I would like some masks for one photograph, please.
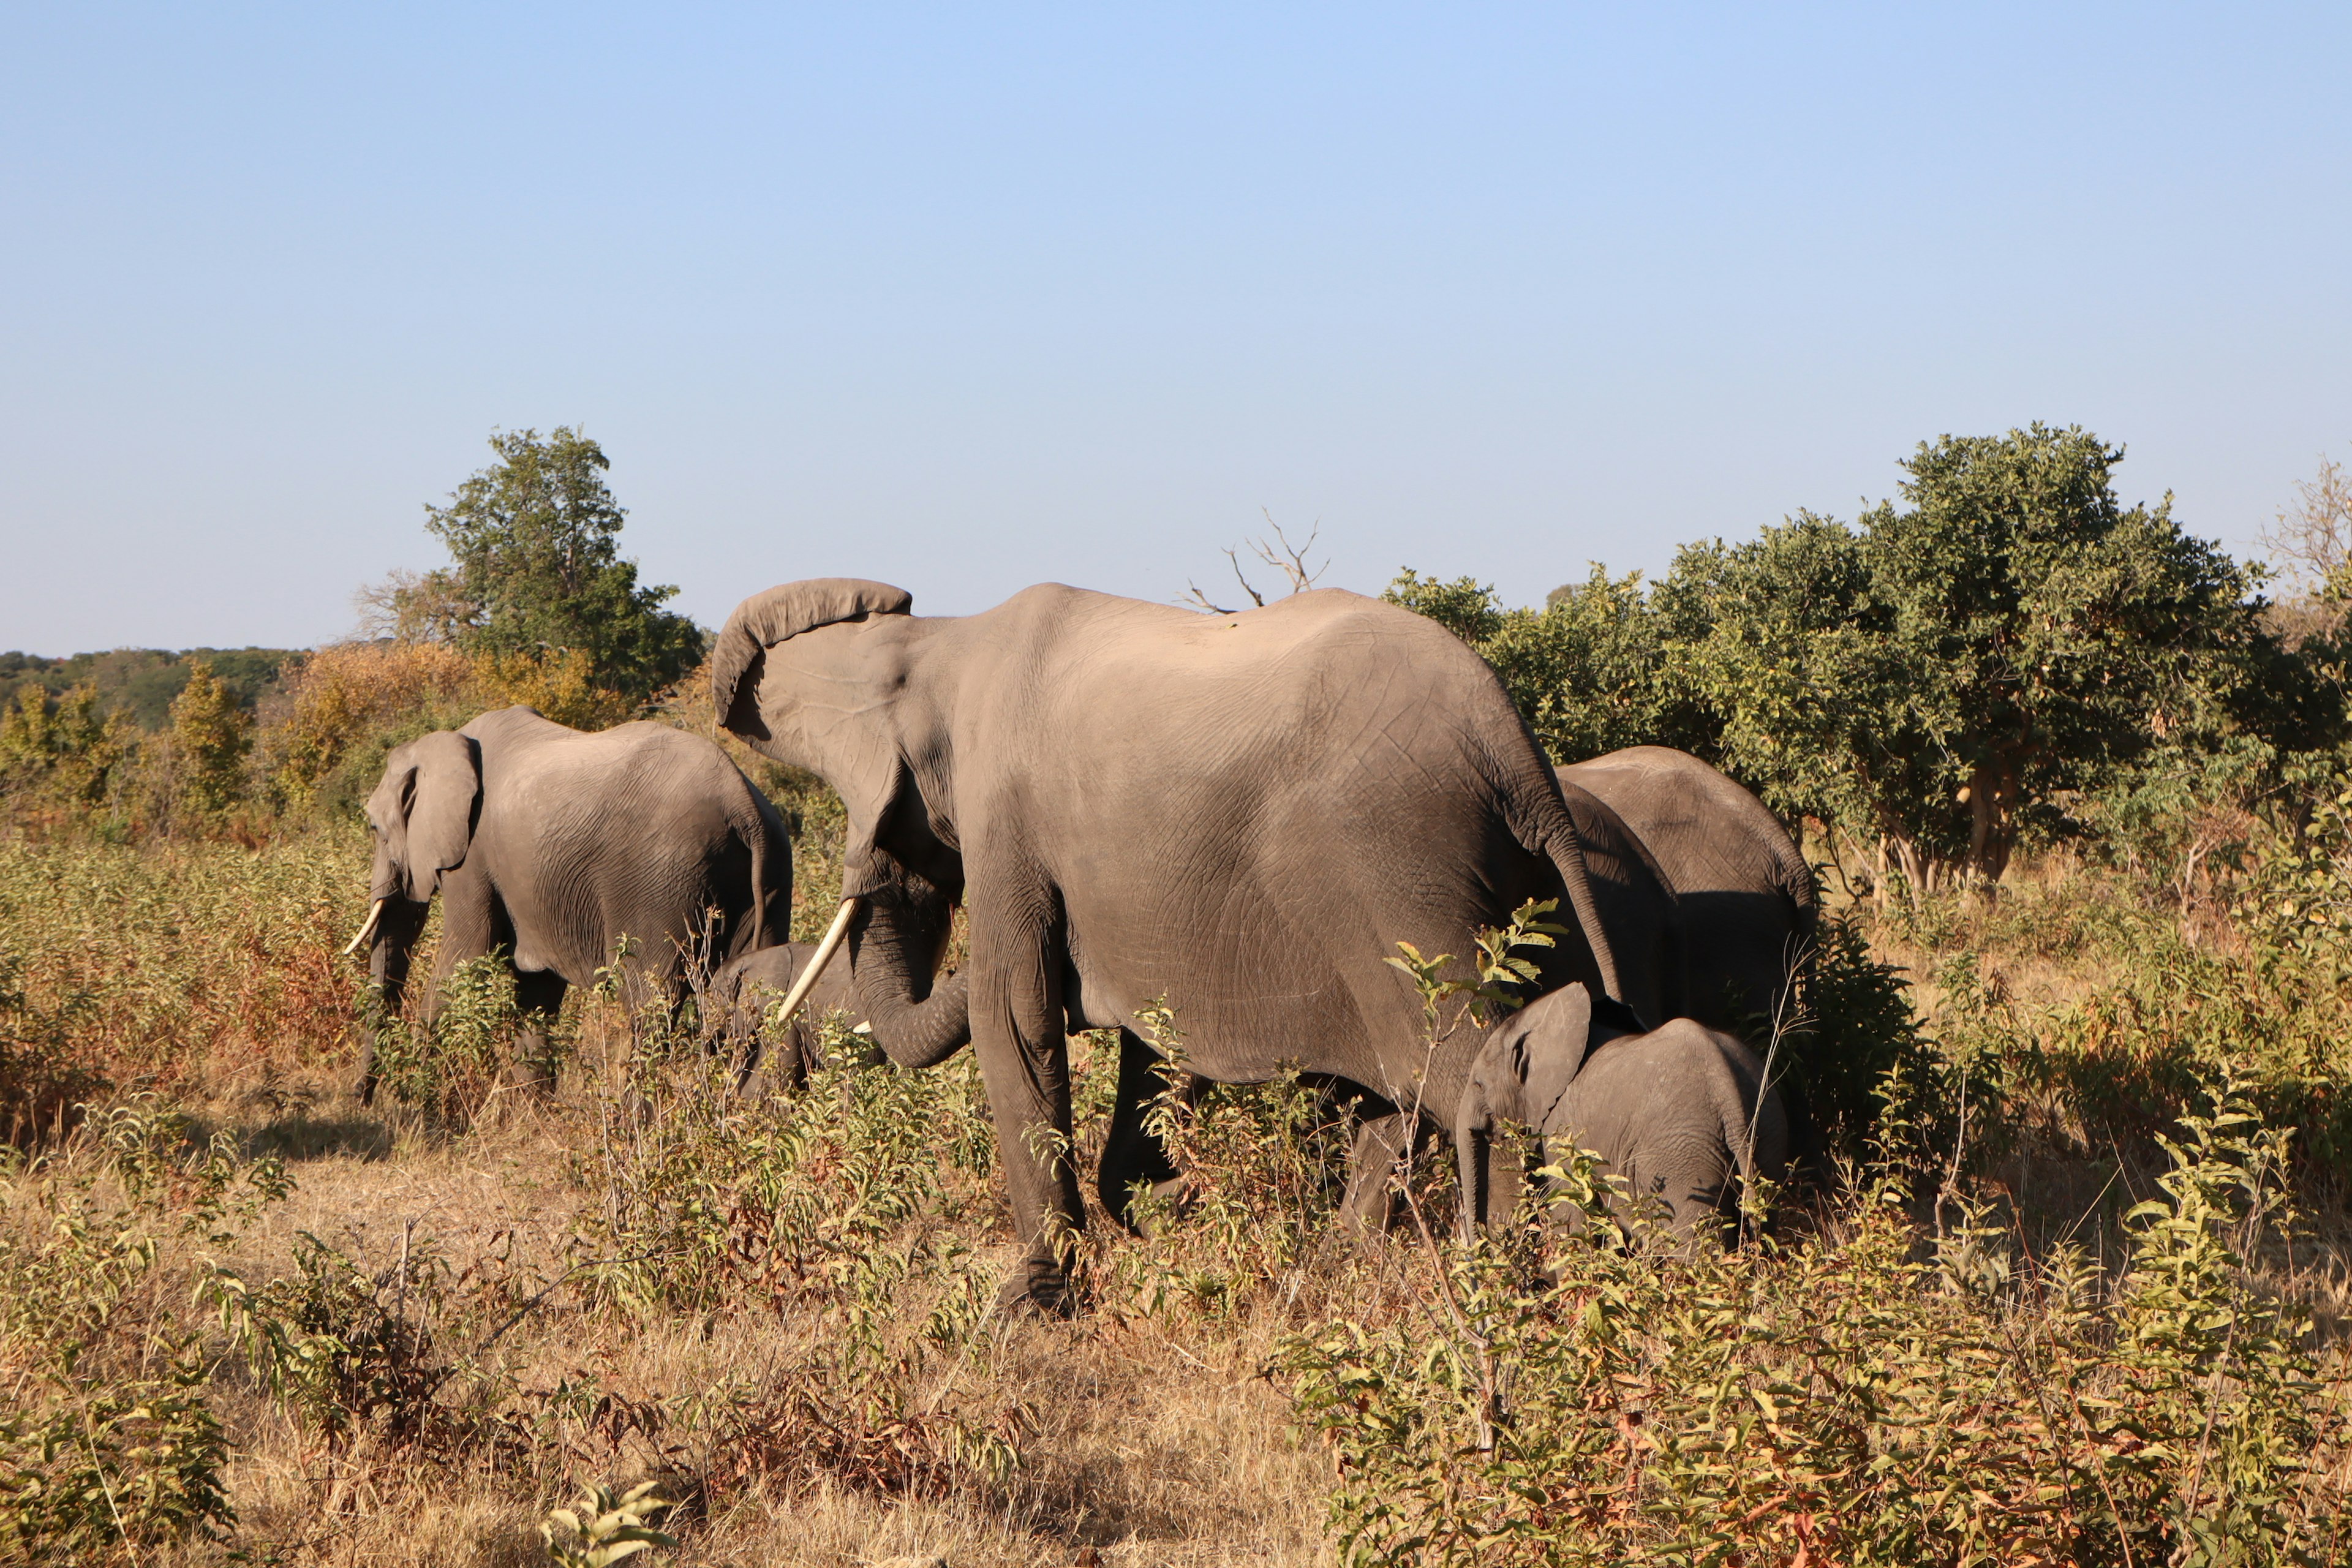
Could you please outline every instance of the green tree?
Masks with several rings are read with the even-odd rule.
[[[2113,784],[2158,751],[2207,754],[2226,744],[2307,751],[2338,742],[2346,726],[2342,650],[2324,636],[2291,650],[2263,626],[2257,573],[2180,530],[2164,502],[2125,507],[2110,481],[2123,453],[2081,429],[2033,426],[1996,437],[1945,437],[1906,460],[1901,496],[1848,524],[1802,512],[1741,545],[1706,542],[1683,548],[1665,579],[1652,586],[1595,566],[1587,581],[1556,589],[1545,611],[1507,610],[1477,582],[1400,575],[1387,597],[1447,625],[1489,659],[1543,744],[1561,762],[1643,742],[1683,747],[1725,767],[1786,818],[1813,816],[1891,853],[1916,890],[1956,869],[1997,881],[2027,825],[2067,831],[2063,802]]]
[[[2155,506],[2120,504],[2110,479],[2124,452],[2075,426],[2060,431],[2039,424],[1997,437],[1945,437],[1906,461],[1905,510],[1885,502],[1861,519],[1874,592],[1887,618],[1886,638],[1906,681],[1905,720],[1932,745],[1937,776],[1958,812],[1941,821],[1921,799],[1916,834],[1961,852],[1973,873],[1996,880],[2008,863],[2021,822],[2061,791],[2084,788],[2161,742],[2192,732],[2216,736],[2235,728],[2234,703],[2266,655],[2254,574],[2210,542],[2186,535],[2171,517],[2169,495]]]
[[[1387,600],[1441,622],[1492,664],[1537,739],[1557,762],[1572,762],[1635,744],[1658,743],[1706,749],[1711,739],[1670,671],[1640,573],[1615,579],[1596,563],[1587,583],[1557,588],[1544,609],[1504,609],[1493,588],[1466,576],[1448,583],[1404,569],[1383,594]]]
[[[677,589],[639,584],[635,563],[620,558],[616,542],[625,516],[603,479],[610,462],[596,442],[566,426],[541,437],[534,430],[494,434],[489,442],[499,461],[466,479],[445,507],[428,507],[428,530],[446,543],[455,564],[394,588],[394,614],[478,655],[533,658],[565,651],[586,655],[596,684],[639,701],[688,672],[704,656],[706,634],[688,617],[661,608]]]
[[[199,813],[216,815],[244,797],[245,762],[253,743],[253,722],[225,683],[214,675],[205,660],[190,660],[187,682],[171,706],[173,740],[184,764],[181,784],[184,800]]]
[[[124,763],[134,754],[138,743],[128,719],[101,708],[101,694],[95,686],[79,685],[54,700],[38,684],[21,686],[14,702],[0,710],[0,775],[12,794],[21,791],[72,814],[86,813],[103,805]]]

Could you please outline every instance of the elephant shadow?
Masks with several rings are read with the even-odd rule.
[[[289,1163],[341,1157],[373,1163],[389,1158],[394,1144],[394,1130],[387,1120],[365,1115],[314,1117],[306,1110],[295,1109],[244,1131],[242,1141],[249,1158],[277,1157]]]

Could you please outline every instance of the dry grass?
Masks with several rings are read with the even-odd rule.
[[[44,1027],[114,1096],[156,1087],[192,1114],[184,1158],[218,1130],[248,1159],[281,1158],[293,1189],[239,1225],[186,1230],[184,1207],[129,1205],[107,1150],[85,1134],[42,1163],[0,1173],[7,1235],[37,1240],[60,1207],[129,1213],[162,1247],[138,1312],[200,1332],[211,1369],[205,1389],[231,1444],[224,1479],[238,1521],[226,1539],[142,1546],[139,1563],[502,1564],[542,1562],[538,1521],[586,1484],[661,1477],[681,1502],[656,1563],[1059,1564],[1091,1546],[1102,1563],[1326,1563],[1338,1460],[1299,1420],[1286,1380],[1268,1374],[1289,1338],[1325,1323],[1434,1325],[1432,1257],[1410,1236],[1365,1247],[1317,1226],[1314,1191],[1282,1207],[1264,1120],[1210,1124],[1186,1163],[1211,1179],[1208,1206],[1150,1242],[1115,1236],[1098,1214],[1088,1255],[1093,1307],[1074,1321],[985,1321],[923,1340],[961,1275],[924,1262],[891,1290],[877,1337],[896,1369],[859,1384],[834,1362],[873,1259],[927,1237],[971,1249],[968,1274],[992,1284],[1012,1251],[995,1173],[940,1159],[932,1196],[856,1239],[859,1256],[797,1282],[773,1260],[817,1233],[769,1234],[756,1214],[695,1211],[696,1194],[801,1190],[831,1225],[850,1198],[835,1155],[746,1163],[751,1143],[835,1137],[869,1123],[726,1111],[698,1132],[698,1064],[646,1060],[610,999],[574,998],[574,1065],[551,1100],[501,1096],[463,1130],[394,1106],[363,1111],[347,1097],[357,968],[332,952],[361,911],[365,847],[355,838],[312,833],[250,852],[232,846],[0,846],[0,949],[15,966],[15,1028]],[[431,1368],[456,1368],[436,1399],[469,1425],[454,1436],[396,1437],[365,1425],[333,1439],[259,1380],[190,1293],[212,1264],[257,1282],[291,1279],[308,1237],[396,1285],[403,1323],[432,1323]],[[1882,954],[1913,968],[1937,1028],[1964,1035],[1990,973],[2013,1022],[2061,1013],[2117,980],[2117,933],[2151,917],[2076,867],[2027,873],[1997,907],[1953,900],[1916,920],[1874,926]],[[2122,1257],[2121,1212],[2157,1189],[2148,1149],[2096,1146],[2045,1097],[1982,1144],[1970,1191],[2005,1204],[2029,1256],[2070,1236],[2111,1262]],[[1020,1456],[1009,1475],[956,1460],[893,1472],[885,1439],[822,1451],[788,1420],[729,1427],[721,1392],[757,1400],[802,1387],[816,1417],[852,1426],[869,1394],[898,1412],[1006,1425]],[[2319,1193],[2291,1247],[2257,1253],[2260,1284],[2313,1311],[2324,1343],[2352,1320],[2352,1226],[2336,1196]],[[622,1198],[720,1250],[650,1280],[660,1302],[633,1310],[594,1281],[630,1235],[613,1222]],[[942,1133],[979,1115],[968,1065],[924,1079]],[[805,837],[802,916],[824,910],[823,822]],[[1101,1110],[1104,1066],[1086,1049],[1080,1103]],[[1978,993],[1950,965],[1970,953]]]

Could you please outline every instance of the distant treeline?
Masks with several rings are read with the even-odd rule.
[[[277,686],[282,669],[300,650],[248,647],[238,649],[195,648],[174,652],[148,648],[123,648],[51,658],[17,651],[0,652],[0,708],[16,704],[21,688],[37,685],[57,698],[80,686],[99,691],[101,712],[121,712],[143,731],[155,732],[169,724],[171,706],[188,682],[191,660],[205,661],[239,707],[250,713]]]

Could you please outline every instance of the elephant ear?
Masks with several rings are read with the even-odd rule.
[[[1539,1133],[1549,1133],[1557,1106],[1582,1068],[1595,1041],[1593,997],[1581,983],[1573,983],[1546,994],[1521,1011],[1512,1021],[1521,1026],[1513,1040],[1513,1063],[1525,1101],[1518,1118]]]
[[[847,578],[821,578],[779,585],[743,600],[730,616],[714,646],[710,663],[714,710],[726,729],[751,739],[764,733],[765,726],[751,698],[759,685],[755,678],[747,685],[744,679],[759,664],[768,647],[820,626],[881,615],[910,615],[912,596],[903,589],[877,582]]]
[[[395,863],[404,868],[407,898],[419,903],[431,899],[444,872],[462,865],[467,855],[481,790],[478,746],[473,738],[453,731],[425,735],[399,750],[407,753],[399,808],[394,816],[400,826],[392,846]]]

